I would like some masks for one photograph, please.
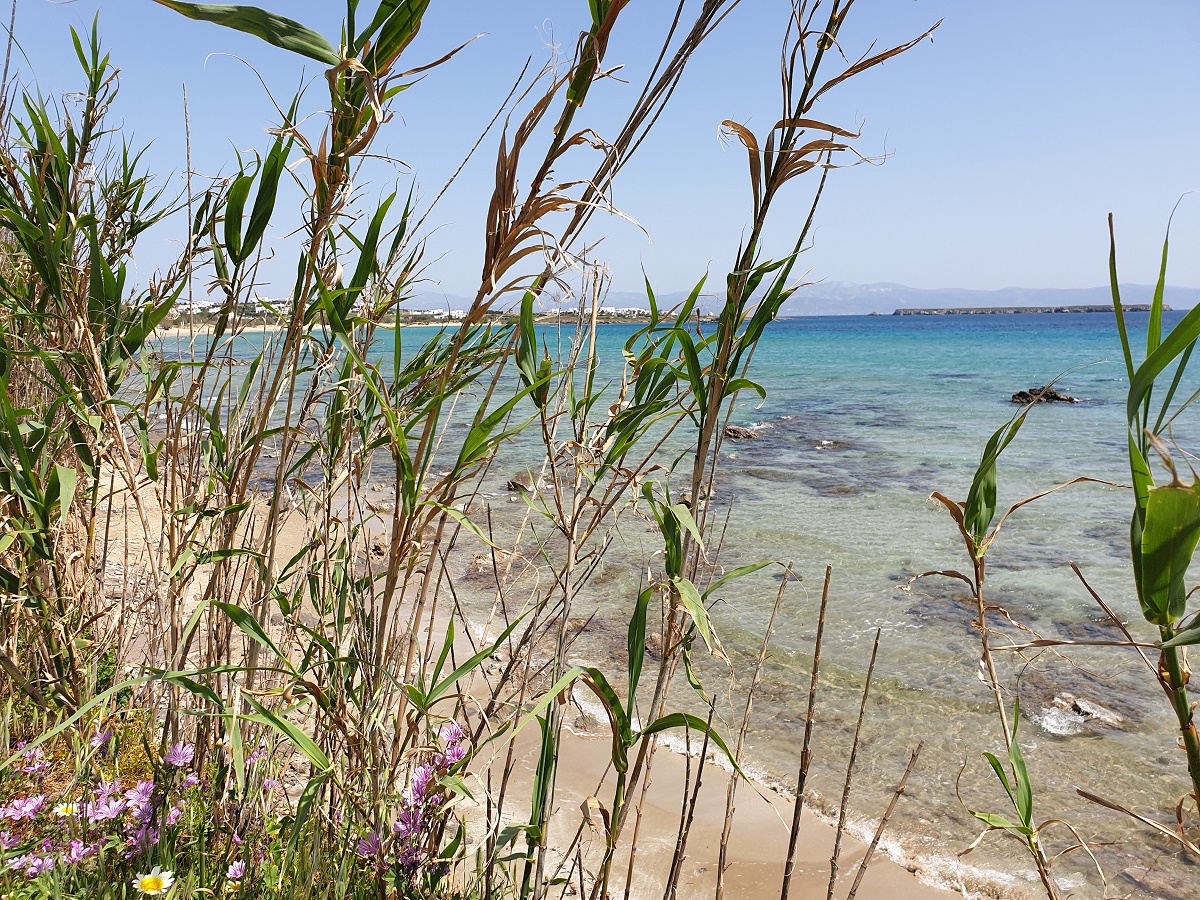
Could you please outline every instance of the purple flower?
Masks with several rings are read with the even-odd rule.
[[[172,826],[177,823],[182,814],[182,809],[177,805],[172,805],[166,816],[165,824],[168,826]]]
[[[98,851],[96,845],[89,846],[80,840],[71,840],[68,849],[63,858],[68,864],[74,864],[79,862]]]
[[[421,848],[417,846],[409,846],[402,850],[399,857],[399,861],[402,867],[411,872],[420,865],[422,854]]]
[[[410,776],[410,782],[407,794],[407,799],[414,804],[424,803],[430,783],[436,774],[434,768],[426,763],[414,767]]]
[[[155,828],[151,828],[148,824],[142,824],[133,834],[129,839],[130,842],[136,851],[143,854],[149,851],[152,846],[156,845],[159,841],[159,830]]]
[[[190,772],[183,778],[182,787],[186,789],[200,784],[200,778],[194,773]]]
[[[460,743],[452,743],[446,747],[443,757],[444,763],[447,767],[451,767],[464,759],[467,754],[467,748]]]
[[[228,866],[226,878],[230,880],[239,880],[244,876],[246,868],[246,864],[244,860],[238,860],[233,862]]]
[[[356,850],[357,855],[365,859],[376,859],[381,857],[383,852],[382,841],[379,834],[373,830],[357,841]]]
[[[0,811],[0,815],[14,821],[19,821],[23,819],[32,819],[42,810],[46,802],[46,795],[43,794],[28,798],[20,798],[13,800],[10,806]]]
[[[119,780],[108,782],[101,781],[94,790],[94,794],[98,800],[104,801],[121,792],[122,788],[121,784]]]
[[[19,839],[6,830],[0,833],[0,850],[11,850],[18,846]]]
[[[194,757],[194,746],[186,743],[179,743],[170,747],[164,758],[164,762],[168,765],[177,768],[184,768],[190,765]]]
[[[33,879],[53,868],[55,859],[51,856],[38,856],[29,854],[15,858],[9,864],[9,869],[24,869],[24,873],[27,878]]]
[[[271,793],[279,789],[281,785],[280,780],[269,778],[262,781],[262,790],[266,793]]]
[[[153,781],[143,780],[139,780],[134,788],[130,789],[125,792],[125,796],[131,805],[137,805],[149,803],[153,800],[154,786]]]
[[[252,752],[247,758],[247,764],[251,766],[264,759],[267,758],[268,754],[264,748],[259,747]]]
[[[455,722],[451,721],[442,725],[439,734],[440,739],[445,743],[450,744],[455,744],[463,740],[465,736],[462,728]]]
[[[46,759],[45,754],[40,747],[34,747],[25,751],[23,755],[26,761],[21,770],[27,774],[35,775],[49,768],[50,764]]]
[[[128,807],[127,801],[110,796],[96,804],[89,804],[86,811],[88,820],[91,823],[115,819],[124,813]]]
[[[90,740],[90,746],[94,749],[101,751],[102,753],[106,752],[109,744],[113,737],[113,732],[111,728],[97,729],[97,731]]]
[[[239,834],[235,832],[232,836],[232,840],[235,845],[240,846],[244,845],[245,841]]]
[[[421,810],[415,807],[405,807],[400,810],[397,820],[393,825],[393,830],[401,840],[407,841],[411,837],[420,833],[424,823],[424,816]]]

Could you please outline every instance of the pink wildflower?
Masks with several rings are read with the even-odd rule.
[[[194,757],[194,746],[187,743],[179,743],[170,747],[163,760],[168,765],[177,768],[184,768],[190,765]]]
[[[108,746],[113,737],[113,732],[111,728],[97,729],[97,731],[90,740],[90,746],[94,749],[101,751],[102,753],[107,751]]]
[[[44,808],[47,796],[43,794],[28,798],[20,798],[13,800],[10,806],[0,811],[0,815],[14,821],[19,821],[23,819],[32,819]]]

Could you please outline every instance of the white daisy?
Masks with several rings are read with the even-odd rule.
[[[164,871],[158,866],[154,866],[150,873],[137,876],[132,881],[133,886],[137,889],[140,894],[147,896],[161,895],[167,892],[174,882],[173,871]]]

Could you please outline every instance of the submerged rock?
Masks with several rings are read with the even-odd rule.
[[[540,479],[535,479],[531,473],[527,472],[522,472],[513,477],[505,483],[505,489],[514,492],[520,492],[522,491],[531,493],[535,492],[541,488],[541,484]]]
[[[726,426],[723,433],[725,438],[733,441],[752,440],[757,438],[759,434],[757,429],[741,426],[731,424]]]
[[[1121,877],[1149,892],[1159,900],[1183,900],[1194,897],[1195,885],[1189,879],[1142,867],[1132,866],[1120,872]]]
[[[1048,385],[1041,387],[1035,387],[1028,390],[1024,390],[1013,393],[1011,399],[1013,403],[1023,404],[1047,402],[1055,402],[1078,403],[1077,399],[1062,393]]]

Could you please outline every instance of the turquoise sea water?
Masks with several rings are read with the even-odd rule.
[[[794,560],[814,596],[825,562],[834,566],[831,658],[847,681],[829,700],[840,727],[825,735],[822,788],[832,796],[857,685],[875,627],[883,629],[878,690],[870,712],[858,810],[878,811],[910,748],[923,739],[922,761],[893,831],[914,848],[965,848],[979,831],[958,800],[975,809],[1007,814],[1006,799],[980,757],[981,751],[1002,749],[989,691],[978,677],[978,640],[964,587],[938,577],[901,589],[918,572],[968,566],[955,526],[944,509],[927,498],[934,489],[963,500],[986,437],[1013,413],[1010,394],[1065,374],[1057,386],[1084,403],[1039,405],[999,463],[1000,506],[1081,475],[1126,483],[1124,396],[1127,386],[1114,317],[1103,313],[938,317],[848,317],[778,322],[755,358],[769,400],[746,417],[776,425],[777,437],[727,447],[731,488],[739,497],[730,530],[730,564],[761,554]],[[1128,821],[1075,795],[1078,786],[1165,821],[1187,784],[1165,698],[1136,654],[1120,648],[1067,648],[1010,660],[1002,669],[1011,699],[1019,671],[1022,712],[1019,734],[1035,781],[1036,818],[1065,818],[1088,840],[1117,842],[1095,850],[1110,873],[1171,849]],[[1080,640],[1120,640],[1067,564],[1076,561],[1092,586],[1127,622],[1141,622],[1128,565],[1128,492],[1087,483],[1067,488],[1017,511],[989,553],[989,596],[1019,623],[1043,636]],[[802,712],[799,685],[812,629],[810,600],[779,629],[769,688],[776,727],[755,732],[754,750],[766,769],[778,772],[795,752],[786,724]],[[1028,876],[1018,842],[995,833],[961,862]],[[1122,716],[1116,728],[1079,721],[1061,706],[1066,692],[1100,704]],[[1085,896],[1102,896],[1085,856],[1075,854],[1058,863],[1058,874]],[[762,612],[749,621],[731,608],[722,623],[751,643]],[[1184,420],[1175,434],[1185,448],[1197,429]],[[1074,842],[1069,832],[1050,830],[1058,850]],[[1143,343],[1146,316],[1131,317],[1137,343]],[[1153,640],[1145,623],[1135,634]]]
[[[1037,885],[1017,840],[992,833],[968,856],[957,858],[983,829],[968,808],[1009,815],[1006,797],[980,755],[1003,748],[990,691],[979,678],[979,643],[965,586],[936,576],[908,585],[921,572],[969,567],[956,527],[931,492],[964,499],[984,442],[1015,410],[1009,395],[1062,376],[1057,388],[1084,402],[1038,405],[999,463],[1000,507],[1079,476],[1126,482],[1124,398],[1127,382],[1113,315],[1096,313],[925,317],[827,317],[773,322],[756,353],[751,374],[768,390],[765,402],[741,402],[733,421],[763,426],[758,440],[725,443],[712,503],[726,525],[719,558],[724,568],[767,559],[792,562],[800,582],[788,585],[756,700],[748,760],[765,779],[794,784],[822,578],[827,563],[833,575],[811,785],[827,801],[837,799],[874,630],[883,634],[851,806],[862,831],[880,814],[912,748],[923,741],[921,760],[889,830],[893,851],[949,885],[998,883],[1012,896]],[[1154,866],[1174,877],[1195,880],[1169,844],[1134,822],[1077,796],[1080,787],[1166,823],[1188,783],[1167,701],[1141,660],[1128,648],[1074,647],[999,656],[1008,703],[1021,696],[1019,735],[1034,783],[1035,819],[1063,819],[1090,843],[1110,879],[1129,865]],[[988,597],[1001,608],[992,618],[1016,642],[1039,636],[1081,641],[1122,639],[1067,564],[1076,562],[1091,585],[1144,641],[1155,637],[1138,612],[1128,561],[1128,490],[1081,483],[1018,510],[989,552]],[[574,617],[596,616],[574,651],[580,662],[623,666],[624,623],[656,539],[632,516],[618,532],[608,561],[575,606]],[[736,675],[712,659],[701,668],[705,686],[719,693],[718,712],[730,732],[740,723],[742,694],[780,584],[777,567],[735,582],[712,613]],[[518,520],[523,506],[503,485],[515,472],[537,463],[532,442],[523,440],[504,452],[484,481],[481,495],[498,530]],[[1056,863],[1055,874],[1077,897],[1102,897],[1104,888],[1086,856],[1076,851]],[[465,567],[458,593],[470,607],[486,609],[495,584],[468,578],[469,548],[455,564]],[[638,326],[603,325],[597,337],[602,359],[620,361],[620,346]],[[1071,695],[1116,715],[1108,724],[1073,712]],[[1195,449],[1200,431],[1186,414],[1174,432],[1181,447]],[[1056,825],[1046,832],[1052,853],[1076,843],[1071,833]],[[1144,344],[1146,314],[1131,314],[1135,345]],[[1112,890],[1137,897],[1157,896],[1118,879]],[[427,332],[413,328],[404,339],[415,346]],[[696,702],[684,684],[676,703]]]
[[[1063,377],[1057,386],[1083,403],[1038,405],[999,464],[1000,507],[1079,476],[1126,483],[1124,399],[1127,379],[1112,314],[1022,314],[985,316],[807,318],[775,322],[756,353],[753,374],[769,392],[765,403],[743,403],[734,421],[765,426],[758,440],[725,444],[713,503],[730,512],[720,560],[727,567],[764,559],[791,560],[803,582],[788,587],[756,705],[748,752],[761,773],[792,783],[798,759],[816,611],[825,564],[834,566],[816,747],[816,790],[836,801],[873,632],[882,629],[881,649],[852,802],[864,831],[883,808],[913,746],[924,741],[921,760],[889,834],[948,884],[996,880],[1019,893],[1034,878],[1017,840],[995,833],[962,860],[956,857],[983,829],[963,807],[1011,815],[1007,799],[980,755],[985,749],[1004,754],[990,692],[978,676],[978,638],[964,585],[934,577],[903,589],[919,572],[969,566],[950,515],[928,496],[935,490],[963,500],[987,436],[1014,414],[1010,394]],[[1090,842],[1110,878],[1127,866],[1152,864],[1188,875],[1169,855],[1174,849],[1127,819],[1078,797],[1077,786],[1165,822],[1188,783],[1166,699],[1135,652],[1124,648],[1076,647],[1001,657],[1001,669],[1010,705],[1020,689],[1020,736],[1035,784],[1035,817],[1064,819]],[[1084,483],[1046,497],[1016,512],[989,553],[989,597],[1012,617],[1003,629],[1017,641],[1038,635],[1076,640],[1121,640],[1067,564],[1077,562],[1093,588],[1147,641],[1155,637],[1139,616],[1128,563],[1128,491]],[[732,684],[718,664],[705,667],[706,686],[722,693],[729,730],[741,719],[740,697],[779,583],[765,572],[731,587],[713,615],[741,680]],[[598,619],[610,613],[618,624],[636,585],[632,548],[629,572],[592,592]],[[1100,897],[1104,891],[1084,853],[1060,859],[1055,872],[1076,896]],[[1121,718],[1107,726],[1073,712],[1068,694],[1098,704]],[[603,347],[611,352],[632,329],[611,325],[601,329]],[[1076,843],[1069,831],[1053,826],[1046,834],[1053,853]],[[1181,446],[1195,448],[1197,429],[1184,418],[1175,429]],[[1129,316],[1136,346],[1144,343],[1146,314]],[[592,662],[613,651],[599,642]],[[1122,894],[1135,887],[1118,879]]]

